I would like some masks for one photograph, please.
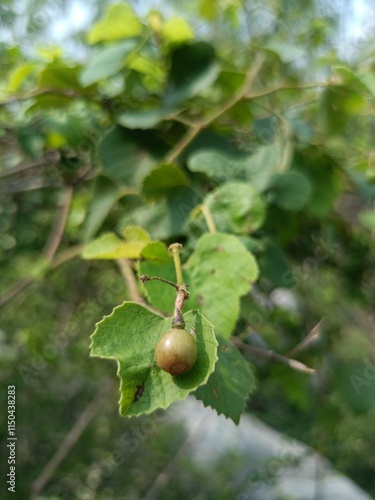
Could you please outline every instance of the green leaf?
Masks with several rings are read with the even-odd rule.
[[[239,298],[250,291],[252,283],[257,279],[258,269],[255,259],[246,249],[236,236],[225,234],[204,234],[197,242],[195,249],[186,264],[186,269],[188,273],[187,280],[190,286],[191,299],[196,299],[202,312],[210,321],[214,322],[216,331],[224,337],[229,337],[235,326],[239,313]],[[189,300],[184,305],[189,308]]]
[[[147,260],[139,261],[139,276],[144,275],[151,277],[156,276],[165,279],[174,283],[176,280],[175,270],[172,257],[168,251],[167,246],[161,242],[150,242],[142,251],[142,257]],[[143,287],[150,303],[159,310],[165,313],[172,313],[176,296],[176,292],[174,288],[157,280],[147,282]]]
[[[358,218],[361,224],[365,227],[371,231],[375,231],[375,211],[373,210],[365,210],[361,212],[360,212],[358,216]]]
[[[272,201],[277,205],[287,210],[297,211],[304,207],[308,201],[310,197],[312,189],[308,179],[303,174],[295,172],[286,172],[288,173],[274,175],[271,181],[270,186],[273,192],[273,197]]]
[[[250,182],[253,187],[259,191],[263,191],[268,187],[272,175],[277,171],[280,164],[280,151],[275,145],[267,145],[265,146],[261,146],[246,160],[244,168],[245,168],[245,177],[248,182]]]
[[[244,183],[236,182],[229,182],[224,184],[209,194],[206,198],[204,202],[212,213],[217,229],[221,232],[230,232],[238,234],[248,234],[257,230],[262,224],[265,218],[265,205],[262,199],[252,186]]]
[[[212,46],[204,42],[195,42],[197,43],[188,44],[177,47],[173,52],[171,58],[171,65],[168,85],[165,97],[165,105],[174,107],[183,101],[191,98],[205,90],[215,81],[218,75],[219,71],[215,56],[215,52]]]
[[[100,227],[114,205],[123,193],[122,191],[116,183],[110,179],[104,176],[98,175],[95,181],[92,200],[87,212],[85,222],[84,220],[83,241],[87,241],[94,236]]]
[[[375,97],[375,76],[373,73],[367,72],[369,73],[360,73],[356,75],[359,81],[364,85],[365,85],[368,90],[371,94],[374,99]]]
[[[133,129],[149,129],[154,127],[168,116],[170,115],[171,111],[164,109],[154,109],[156,110],[138,111],[129,111],[121,114],[116,117],[116,121],[121,125],[128,128]]]
[[[151,202],[145,205],[139,206],[132,211],[128,211],[121,220],[120,225],[127,224],[133,224],[145,227],[155,240],[159,239],[163,240],[177,237],[184,234],[184,226],[192,209],[195,207],[200,200],[199,196],[200,194],[193,186],[189,186],[177,197],[172,197],[168,199],[157,202]]]
[[[287,64],[292,62],[305,56],[306,54],[305,50],[295,45],[284,43],[279,41],[275,41],[267,44],[264,48],[274,53],[279,57],[281,61]]]
[[[146,230],[141,227],[131,225],[124,228],[122,232],[122,236],[128,241],[133,242],[137,242],[142,243],[146,246],[150,241],[150,237]]]
[[[85,259],[116,259],[120,258],[133,259],[139,259],[143,249],[151,239],[143,228],[132,226],[125,228],[123,234],[127,241],[121,239],[113,233],[105,233],[95,240],[87,244],[83,251],[82,256]]]
[[[79,80],[79,76],[80,66],[73,66],[69,65],[62,60],[58,59],[51,62],[40,72],[38,86],[42,89],[48,88],[57,89],[82,90]]]
[[[29,62],[20,65],[15,68],[11,74],[9,80],[7,87],[7,92],[14,93],[20,90],[20,89],[29,76],[35,74],[39,68],[40,64],[33,62]]]
[[[246,180],[258,191],[262,191],[267,188],[270,178],[277,168],[279,163],[279,153],[277,147],[270,145],[259,147],[253,154],[246,157],[239,157],[230,156],[219,150],[211,149],[200,149],[192,153],[188,159],[188,166],[191,171],[199,172],[203,172],[218,183],[233,179]]]
[[[140,34],[142,29],[142,25],[129,5],[121,3],[110,6],[104,18],[95,24],[90,31],[88,35],[88,43],[93,44],[103,41],[110,41],[119,40],[136,36]]]
[[[212,21],[217,17],[218,9],[218,5],[216,0],[199,0],[199,13],[201,17],[208,20],[208,21]]]
[[[133,416],[145,413],[150,413],[158,408],[166,409],[172,402],[183,399],[199,386],[206,383],[215,366],[217,359],[217,343],[212,324],[208,321],[197,311],[190,311],[184,315],[187,330],[195,329],[198,352],[197,363],[190,371],[183,375],[173,377],[159,368],[154,361],[154,351],[159,338],[171,328],[171,319],[162,317],[139,305],[131,302],[126,302],[114,309],[111,315],[107,316],[99,323],[92,337],[91,355],[104,358],[116,359],[118,363],[118,375],[121,381],[120,414],[128,416]]]
[[[331,135],[338,135],[345,132],[351,118],[358,113],[363,110],[366,105],[366,99],[350,86],[346,85],[327,88],[322,92],[320,115],[324,133]]]
[[[190,27],[184,19],[180,18],[176,18],[166,21],[163,25],[161,31],[161,36],[166,43],[180,43],[185,42],[193,38],[194,35]]]
[[[364,90],[369,92],[375,98],[375,77],[371,72],[365,73],[355,73],[352,69],[345,67],[339,66],[334,68],[335,72],[339,74],[346,84],[352,88],[354,88],[357,92],[362,93]]]
[[[131,131],[118,126],[113,129],[104,137],[99,145],[99,155],[104,171],[115,180],[123,181],[126,185],[138,187],[147,173],[155,166],[159,155],[160,144],[152,133],[148,131]]]
[[[270,280],[273,286],[288,288],[294,286],[294,280],[285,279],[286,276],[290,276],[291,272],[286,260],[285,255],[281,247],[272,241],[267,241],[263,250],[262,254],[259,258],[260,275],[264,278]]]
[[[216,410],[219,415],[224,414],[226,418],[231,418],[235,424],[239,423],[240,417],[244,409],[245,403],[249,395],[255,388],[255,381],[251,370],[249,364],[239,352],[232,342],[222,337],[218,336],[219,347],[217,352],[218,356],[218,360],[215,366],[215,371],[210,376],[206,385],[200,386],[194,394],[198,400],[202,400],[205,406],[209,406]]]
[[[184,171],[179,166],[172,164],[165,164],[157,167],[148,174],[143,181],[142,192],[148,200],[163,198],[167,196],[177,195],[181,192],[181,188],[188,186],[189,180]]]
[[[120,42],[115,45],[102,49],[99,53],[95,55],[89,64],[83,70],[80,76],[81,84],[85,87],[117,74],[125,65],[127,57],[131,54],[137,45],[137,41],[133,39]]]
[[[150,242],[142,251],[141,255],[144,259],[149,260],[167,263],[172,262],[172,258],[169,252],[165,243],[158,241],[154,242]]]

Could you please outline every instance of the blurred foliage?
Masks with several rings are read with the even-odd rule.
[[[169,276],[160,245],[136,262],[144,246],[129,236],[129,226],[141,226],[153,243],[182,241],[187,274],[193,266],[188,259],[213,225],[235,241],[247,255],[254,254],[260,269],[259,278],[249,294],[235,289],[230,273],[220,273],[228,292],[209,289],[213,303],[199,304],[201,294],[192,297],[191,307],[200,306],[228,323],[225,335],[234,334],[244,343],[294,357],[317,371],[313,377],[254,354],[243,355],[253,365],[258,385],[246,408],[274,427],[313,446],[371,494],[375,494],[372,422],[374,418],[375,253],[374,248],[375,153],[374,148],[375,48],[371,39],[362,43],[349,63],[337,54],[335,15],[318,13],[314,2],[181,1],[181,15],[166,2],[165,11],[140,15],[127,4],[92,4],[96,19],[87,31],[75,33],[70,39],[77,52],[46,44],[38,50],[39,36],[48,37],[48,21],[57,12],[36,1],[18,12],[11,0],[0,4],[0,22],[19,37],[4,36],[0,46],[0,237],[1,293],[0,356],[2,385],[17,385],[18,466],[23,476],[16,481],[19,498],[28,498],[30,487],[86,406],[107,381],[110,395],[83,434],[80,442],[43,490],[44,498],[87,498],[93,491],[97,498],[142,498],[157,476],[155,464],[166,464],[184,441],[183,430],[170,424],[146,430],[147,417],[126,420],[118,415],[114,362],[89,359],[89,338],[95,323],[132,294],[113,260],[120,256],[135,259],[133,268],[141,274],[157,268]],[[209,484],[188,457],[162,498],[194,497],[200,490],[202,498],[228,498],[237,493],[224,483],[229,462],[219,463],[217,481]],[[143,296],[163,308],[166,299],[151,285],[139,288]],[[209,266],[204,253],[196,266],[195,287],[208,291],[197,277]],[[117,450],[128,467],[107,465]],[[320,331],[298,351],[293,350],[315,327]],[[55,7],[62,16],[65,2],[55,2]],[[6,423],[2,414],[0,430],[6,432]],[[63,219],[64,225],[60,239],[58,228]],[[240,458],[231,456],[231,467]],[[226,298],[234,304],[224,308]]]

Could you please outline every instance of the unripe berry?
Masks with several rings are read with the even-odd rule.
[[[161,369],[173,375],[180,375],[187,372],[195,365],[197,357],[197,347],[195,339],[192,334],[181,328],[173,328],[162,336],[158,342],[155,351],[156,362]]]

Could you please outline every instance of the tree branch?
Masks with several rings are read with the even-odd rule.
[[[132,268],[131,261],[127,259],[116,259],[116,262],[126,283],[130,296],[132,301],[142,304],[144,303],[144,301],[140,294],[138,289],[138,285]]]
[[[68,98],[83,98],[84,96],[73,90],[68,90],[53,88],[44,88],[31,92],[27,94],[19,95],[15,95],[9,98],[0,101],[0,107],[15,103],[24,101],[38,97],[46,95],[56,95]]]
[[[272,350],[265,349],[254,346],[249,345],[242,342],[239,339],[235,338],[231,340],[237,348],[243,351],[249,352],[267,358],[275,360],[287,365],[294,370],[303,373],[312,374],[316,373],[316,370],[307,366],[304,364],[298,361],[276,353]]]
[[[341,84],[340,80],[336,78],[330,78],[330,79],[319,82],[309,84],[299,85],[286,85],[282,84],[278,86],[271,89],[266,90],[257,94],[248,94],[244,96],[244,100],[253,100],[265,97],[281,91],[293,90],[296,91],[306,90],[336,86]]]
[[[52,227],[43,255],[51,263],[61,242],[64,232],[73,196],[73,187],[69,185],[65,187],[63,194],[63,198],[62,203],[54,224]]]
[[[131,261],[127,259],[116,259],[116,262],[119,268],[127,286],[132,301],[133,301],[145,307],[151,311],[159,315],[165,316],[161,311],[153,307],[144,300],[140,293],[138,288],[138,284],[133,270]]]
[[[315,326],[306,336],[302,341],[295,346],[292,350],[288,352],[288,356],[291,356],[298,352],[303,350],[307,348],[311,343],[316,343],[314,342],[318,341],[321,337],[322,326],[324,319],[323,317]]]
[[[165,158],[166,163],[171,163],[177,159],[177,158],[201,131],[233,107],[247,95],[260,69],[264,62],[265,58],[264,56],[258,53],[251,68],[247,72],[245,81],[242,87],[231,97],[218,110],[214,111],[205,118],[189,124],[186,132],[176,144],[168,153]]]
[[[50,265],[50,268],[55,268],[59,265],[67,260],[76,256],[81,251],[81,247],[74,247],[74,252],[70,248],[70,253],[59,256],[55,259],[54,258],[62,239],[73,195],[73,186],[66,186],[61,206],[54,223],[51,228],[47,243],[43,252],[43,255]],[[4,305],[9,301],[34,282],[35,278],[26,278],[17,282],[8,289],[0,298],[0,307]]]

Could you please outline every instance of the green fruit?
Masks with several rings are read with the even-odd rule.
[[[155,351],[156,362],[161,369],[173,375],[180,375],[187,372],[195,365],[197,357],[197,347],[195,339],[192,334],[188,333],[186,330],[178,328],[173,328],[162,336],[158,342]]]

